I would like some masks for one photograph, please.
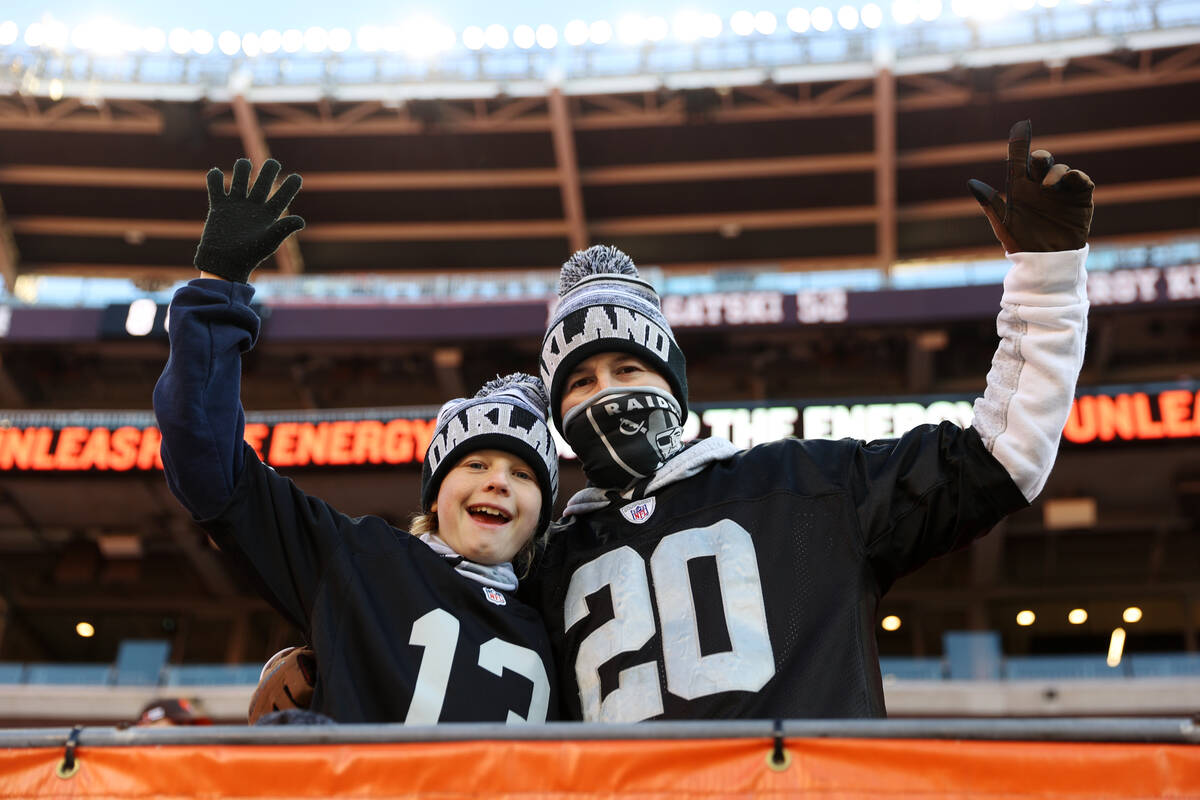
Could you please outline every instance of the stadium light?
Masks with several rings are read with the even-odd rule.
[[[709,12],[701,15],[699,23],[701,35],[705,38],[713,39],[719,36],[723,28],[723,23],[721,17],[714,13]]]
[[[212,51],[215,43],[214,37],[206,30],[198,29],[191,32],[190,41],[192,51],[199,55],[206,55]]]
[[[1034,0],[1013,0],[1013,8],[1020,11],[1026,11],[1032,9],[1034,5]]]
[[[585,21],[578,19],[569,21],[564,29],[564,37],[567,43],[573,46],[579,46],[583,44],[587,41],[588,33],[588,25]]]
[[[752,12],[745,10],[739,10],[732,15],[730,19],[730,27],[733,32],[740,36],[747,36],[754,32],[755,26],[755,16]]]
[[[190,32],[182,28],[174,28],[169,33],[167,39],[168,46],[172,52],[178,55],[183,55],[187,53],[191,50],[192,42],[192,37]]]
[[[383,46],[383,30],[379,26],[371,25],[365,25],[359,27],[356,33],[355,39],[357,47],[360,51],[367,53],[373,53],[379,51]]]
[[[1019,626],[1026,627],[1033,625],[1036,620],[1036,614],[1031,610],[1026,609],[1019,612],[1016,616],[1016,621]]]
[[[789,29],[796,33],[804,33],[808,31],[811,23],[809,11],[805,8],[795,7],[790,10],[785,18]]]
[[[1087,621],[1088,617],[1088,614],[1086,610],[1082,608],[1074,608],[1068,614],[1068,621],[1074,625],[1080,625]]]
[[[71,31],[70,40],[73,47],[82,50],[91,50],[93,43],[93,29],[91,25],[78,25]]]
[[[874,3],[868,3],[861,9],[861,22],[867,28],[872,30],[877,29],[881,26],[883,19],[883,12],[880,6]]]
[[[166,42],[166,35],[162,29],[155,27],[148,27],[142,33],[142,46],[148,53],[159,53],[164,49]]]
[[[918,15],[918,6],[916,0],[895,0],[892,5],[892,16],[894,21],[900,25],[907,25],[913,23],[916,19]]]
[[[282,49],[287,53],[296,53],[303,47],[304,37],[303,33],[297,29],[288,29],[283,32],[281,39]]]
[[[143,45],[143,38],[142,33],[137,27],[128,24],[116,25],[116,41],[119,48],[125,52],[135,52],[142,49]]]
[[[920,0],[919,9],[919,15],[922,20],[928,22],[932,22],[938,19],[941,15],[943,11],[943,5],[942,0]]]
[[[1059,0],[1039,0],[1040,5],[1046,8],[1056,8],[1059,4]]]
[[[327,41],[329,49],[333,52],[340,53],[347,51],[352,43],[352,36],[349,30],[339,27],[331,29],[328,33]]]
[[[43,24],[35,22],[30,24],[25,31],[23,39],[26,45],[32,48],[41,47],[44,41]]]
[[[255,33],[251,32],[243,35],[241,41],[241,50],[247,57],[252,58],[257,57],[261,52],[261,44],[259,35]]]
[[[676,15],[673,21],[673,32],[676,39],[685,42],[694,42],[702,36],[702,25],[700,16],[696,13],[691,11],[684,11]],[[750,16],[750,23],[752,31],[753,18]]]
[[[777,29],[777,18],[771,11],[759,11],[754,18],[754,29],[762,35],[772,35]]]
[[[832,28],[834,19],[832,11],[828,8],[823,6],[819,6],[814,8],[811,14],[811,23],[813,28],[820,32],[827,32]]]
[[[669,26],[666,19],[661,16],[652,16],[647,19],[645,28],[647,41],[658,42],[666,38],[669,32]]]
[[[1122,615],[1122,618],[1125,623],[1134,624],[1140,621],[1144,615],[1140,607],[1132,606],[1125,609]]]
[[[15,22],[8,20],[0,24],[0,46],[6,46],[14,43],[17,39],[19,35],[19,28]]]
[[[853,30],[858,26],[859,20],[859,12],[854,6],[846,5],[840,8],[837,13],[837,20],[840,27],[846,30]]]
[[[231,56],[239,52],[241,45],[241,39],[237,34],[229,30],[225,30],[219,35],[217,41],[218,47],[224,55]]]
[[[26,28],[24,39],[25,43],[32,48],[43,47],[60,51],[69,41],[70,33],[65,25],[46,15],[41,21],[32,23]]]
[[[1121,661],[1126,637],[1126,633],[1123,628],[1117,627],[1112,631],[1109,648],[1106,660],[1106,664],[1110,667],[1118,667]]]
[[[895,615],[887,615],[881,621],[881,626],[884,630],[889,632],[898,630],[901,627],[902,623],[901,619]]]
[[[618,19],[616,27],[616,35],[619,42],[631,46],[641,44],[645,39],[646,33],[644,19],[640,14],[632,13],[624,15]]]
[[[282,45],[282,35],[278,30],[272,29],[268,29],[261,34],[259,42],[262,52],[268,54],[272,54],[278,51]]]
[[[589,27],[589,41],[597,45],[603,45],[607,43],[611,40],[613,33],[612,25],[606,20],[598,20],[591,23]]]
[[[528,25],[523,24],[515,27],[513,31],[512,38],[513,43],[520,49],[527,50],[533,47],[536,43],[536,34],[533,28]]]
[[[54,77],[48,84],[48,95],[50,99],[56,102],[62,99],[64,88],[62,80]]]
[[[509,39],[509,34],[507,30],[504,26],[497,23],[492,23],[484,30],[484,40],[486,45],[491,49],[496,50],[500,50],[507,46]]]
[[[91,638],[95,633],[95,629],[93,625],[86,621],[80,621],[76,623],[75,628],[77,635],[83,638]]]
[[[464,29],[462,33],[462,43],[469,49],[475,51],[482,49],[486,41],[485,33],[481,27],[472,25]]]
[[[536,38],[538,46],[547,50],[552,49],[558,45],[558,34],[556,29],[550,24],[543,23],[538,26],[536,30]]]
[[[318,26],[311,26],[304,32],[303,43],[305,49],[312,53],[319,53],[325,51],[328,45],[328,34],[325,29]]]

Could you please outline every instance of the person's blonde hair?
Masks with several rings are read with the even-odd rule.
[[[531,570],[535,554],[535,542],[537,536],[535,531],[514,557],[512,561],[513,567],[519,579],[527,577]],[[427,534],[437,534],[438,530],[437,512],[417,512],[410,518],[409,533],[417,537]]]

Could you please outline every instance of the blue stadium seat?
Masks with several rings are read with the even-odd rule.
[[[1000,634],[995,631],[948,631],[943,634],[943,647],[951,679],[982,680],[996,680],[1000,678],[1001,651]]]
[[[170,651],[169,641],[156,639],[138,640],[131,639],[120,641],[115,667],[115,684],[121,686],[157,686],[160,682],[161,673]]]
[[[1044,656],[1010,657],[1005,660],[1006,677],[1011,680],[1054,679],[1078,679],[1117,678],[1125,677],[1126,673],[1123,666],[1109,667],[1104,656],[1096,655],[1064,655],[1062,656]]]
[[[24,664],[18,663],[0,663],[0,684],[18,684],[22,682],[24,674]]]
[[[881,673],[885,679],[892,678],[900,680],[942,680],[945,676],[945,666],[941,658],[880,657],[879,661]]]
[[[238,685],[256,685],[262,668],[261,664],[189,664],[169,667],[165,670],[165,686],[215,686]]]
[[[111,683],[112,667],[108,664],[73,664],[51,663],[31,663],[26,665],[25,682],[31,684],[72,685],[107,685]]]
[[[1130,675],[1138,678],[1159,677],[1200,676],[1200,654],[1194,653],[1162,653],[1158,654],[1133,654],[1128,657]]]

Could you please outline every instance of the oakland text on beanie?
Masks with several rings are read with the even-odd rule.
[[[535,473],[542,493],[542,507],[537,532],[541,533],[549,525],[558,487],[558,457],[556,447],[546,421],[547,392],[538,378],[520,372],[486,383],[473,398],[459,398],[446,402],[439,411],[437,424],[424,460],[421,488],[421,509],[427,511],[436,499],[442,481],[448,471],[463,457],[478,450],[495,449],[512,453],[523,459]]]
[[[562,267],[559,285],[560,302],[552,314],[543,343],[540,364],[541,376],[549,392],[551,417],[561,433],[563,425],[560,411],[566,378],[581,361],[597,353],[614,351],[631,353],[643,359],[666,379],[680,405],[682,418],[687,417],[687,387],[685,359],[662,312],[659,296],[651,285],[639,277],[636,267],[627,255],[615,247],[598,245],[575,253]]]

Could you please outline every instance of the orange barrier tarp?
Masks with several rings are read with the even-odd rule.
[[[55,776],[62,749],[20,748],[0,750],[0,796],[7,798],[314,798],[318,797],[397,798],[427,795],[441,798],[617,798],[817,797],[827,800],[858,798],[903,798],[907,800],[968,796],[989,798],[1200,798],[1200,747],[1192,745],[855,739],[806,739],[787,742],[791,763],[783,772],[768,768],[768,740],[721,739],[711,740],[577,741],[554,742],[489,741],[378,744],[78,747],[79,771],[68,780]]]

